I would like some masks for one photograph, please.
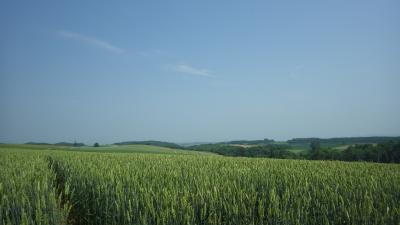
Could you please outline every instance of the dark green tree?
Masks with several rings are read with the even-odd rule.
[[[310,145],[311,150],[310,155],[311,159],[320,159],[320,152],[321,148],[320,143],[319,141],[312,141]]]
[[[100,147],[99,143],[96,142],[96,144],[95,142],[93,146],[96,147]]]

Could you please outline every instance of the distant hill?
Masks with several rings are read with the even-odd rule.
[[[42,142],[27,142],[24,144],[31,145],[51,145],[53,144]]]
[[[372,136],[374,137],[350,137],[328,138],[295,138],[287,141],[288,144],[295,145],[302,145],[309,144],[316,141],[320,143],[321,145],[329,147],[330,146],[346,145],[359,144],[373,144],[382,143],[390,141],[400,141],[400,137],[394,137],[380,136],[382,137],[376,136]]]
[[[207,144],[213,144],[216,142],[186,142],[184,143],[179,143],[179,145],[185,147],[189,147],[198,145]]]
[[[220,144],[227,144],[244,145],[256,145],[269,144],[273,144],[275,141],[272,139],[268,139],[266,138],[262,140],[237,140],[225,142],[221,142]]]
[[[62,142],[58,142],[60,143],[56,143],[53,145],[62,146],[77,147],[81,147],[86,145],[83,143],[78,143],[74,142],[76,143]]]
[[[150,140],[148,141],[130,141],[114,143],[116,145],[148,145],[164,147],[176,149],[184,149],[184,147],[180,145],[174,143],[168,142],[156,141]]]
[[[86,145],[84,143],[80,143],[74,142],[76,143],[64,142],[59,142],[54,144],[42,142],[28,142],[24,144],[33,145],[54,145],[59,146],[76,147],[81,147]]]

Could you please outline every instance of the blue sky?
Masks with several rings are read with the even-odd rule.
[[[110,143],[118,141],[151,139],[180,142],[270,138],[281,140],[297,137],[321,137],[387,135],[400,135],[400,2],[396,0],[332,1],[33,1],[5,0],[0,3],[0,142],[44,141],[48,142],[71,141]]]

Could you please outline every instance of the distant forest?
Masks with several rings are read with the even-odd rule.
[[[326,160],[357,161],[362,161],[386,163],[400,163],[400,141],[389,141],[384,143],[372,144],[360,144],[350,145],[345,149],[343,150],[331,148],[323,148],[318,141],[313,141],[310,145],[311,150],[300,153],[296,153],[291,151],[293,147],[287,144],[276,144],[258,145],[250,147],[243,147],[235,145],[221,144],[207,144],[190,147],[192,150],[201,151],[206,151],[228,156],[255,157],[281,158],[292,159]]]
[[[376,144],[360,144],[352,145],[345,149],[346,150],[341,150],[325,148],[313,147],[311,151],[308,152],[307,157],[308,159],[319,160],[331,160],[354,161],[366,161],[370,162],[391,163],[400,163],[400,141],[395,142],[393,141],[388,141],[388,142]]]
[[[202,145],[193,146],[189,149],[199,151],[206,151],[216,153],[221,155],[232,156],[255,157],[283,158],[296,158],[296,154],[287,150],[291,148],[291,146],[287,145],[270,144],[264,145],[259,145],[251,147],[243,147],[235,145],[225,144],[204,144]]]
[[[362,144],[373,144],[382,143],[390,141],[400,141],[400,137],[386,137],[382,136],[384,137],[351,137],[329,138],[324,138],[326,139],[320,138],[295,138],[287,141],[287,143],[296,145],[297,144],[309,144],[313,142],[318,142],[322,145],[341,145]]]

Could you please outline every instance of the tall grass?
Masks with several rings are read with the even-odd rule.
[[[0,150],[0,225],[19,224],[79,224],[84,225],[167,224],[283,224],[287,225],[296,224],[400,224],[400,165],[392,165],[364,163],[327,162],[288,160],[233,158],[216,156],[167,155],[145,154],[121,154],[23,150],[19,151],[14,149],[8,151]]]
[[[55,180],[55,174],[48,168],[49,164],[45,157],[41,154],[25,151],[18,152],[8,151],[0,151],[0,225],[16,225],[21,224],[25,225],[32,224],[49,225],[56,224],[61,225],[67,223],[67,219],[69,208],[69,204],[61,204],[61,199],[54,186]]]
[[[56,172],[72,191],[67,197],[73,206],[72,212],[75,224],[235,224],[389,224],[399,225],[400,221],[400,165],[360,163],[326,162],[216,157],[152,155],[140,154],[122,155],[112,154],[70,153],[57,153],[51,155]]]

